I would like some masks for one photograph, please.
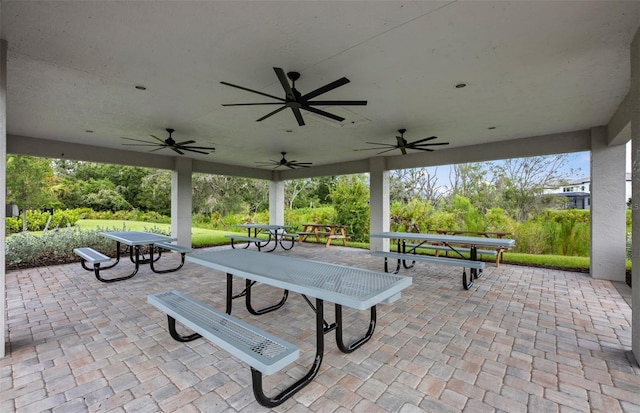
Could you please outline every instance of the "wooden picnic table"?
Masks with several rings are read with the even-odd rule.
[[[303,230],[297,233],[300,235],[299,242],[303,243],[308,236],[314,236],[317,242],[321,242],[320,237],[325,237],[326,239],[325,247],[330,247],[332,239],[342,239],[343,246],[347,246],[346,239],[350,236],[345,233],[344,225],[336,224],[323,224],[309,223],[303,225]]]

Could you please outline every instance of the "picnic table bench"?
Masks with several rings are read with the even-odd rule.
[[[439,256],[439,252],[444,251],[447,258],[451,252],[458,254],[463,252],[466,253],[470,253],[472,249],[469,245],[452,243],[454,246],[438,243],[408,244],[406,246],[410,248],[420,248],[434,250],[436,256]],[[475,237],[481,237],[502,239],[506,237],[512,238],[513,234],[505,232],[477,231],[458,230],[436,229],[433,232],[444,235],[463,235]],[[495,256],[495,262],[497,268],[501,260],[506,247],[501,246],[497,246],[492,249],[477,249],[476,252],[480,255],[488,255]]]
[[[167,314],[169,332],[172,338],[181,342],[187,342],[203,337],[249,365],[251,369],[254,395],[258,401],[266,401],[279,404],[280,400],[285,401],[286,391],[275,397],[267,397],[264,393],[262,386],[262,375],[272,375],[298,359],[299,355],[298,347],[263,330],[216,309],[204,303],[177,291],[169,291],[148,296],[148,302]],[[176,328],[176,320],[194,332],[186,336],[179,333]]]

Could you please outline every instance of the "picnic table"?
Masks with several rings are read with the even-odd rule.
[[[232,248],[235,249],[235,242],[240,241],[247,242],[242,249],[247,249],[253,243],[260,251],[267,246],[273,241],[273,247],[265,252],[273,252],[279,244],[284,250],[289,250],[293,247],[298,234],[288,233],[287,230],[290,226],[271,224],[260,224],[249,223],[245,224],[237,224],[235,227],[247,229],[247,236],[242,236],[232,233],[224,236],[230,238]],[[261,234],[267,234],[267,239],[258,236]]]
[[[462,280],[463,288],[467,290],[473,285],[473,280],[479,278],[485,263],[478,261],[478,247],[497,247],[505,249],[512,248],[515,244],[515,240],[500,238],[476,237],[440,234],[433,234],[398,232],[382,232],[369,235],[374,238],[382,238],[395,239],[397,243],[397,252],[373,251],[371,255],[385,257],[385,271],[388,271],[387,258],[397,259],[397,266],[395,272],[399,272],[401,265],[408,269],[413,267],[416,261],[422,261],[442,264],[446,265],[463,267]],[[460,258],[438,257],[416,255],[417,248],[433,248],[434,244],[441,244],[450,251],[454,252]],[[464,268],[469,268],[470,272],[469,281]],[[461,253],[469,252],[469,259]],[[468,245],[464,250],[458,245]],[[407,241],[415,242],[409,245]]]
[[[185,254],[192,251],[191,247],[180,246],[173,242],[178,239],[154,233],[135,231],[118,231],[116,232],[99,232],[100,236],[116,241],[116,253],[115,262],[110,262],[111,258],[89,247],[79,248],[74,249],[74,253],[80,256],[83,268],[89,271],[94,271],[97,279],[103,282],[112,282],[125,280],[131,278],[137,274],[141,264],[149,264],[152,271],[156,273],[165,273],[177,271],[184,265]],[[122,253],[121,248],[123,244],[127,246],[123,254],[129,253],[130,260],[135,266],[129,275],[113,278],[103,278],[101,271],[110,269],[118,265]],[[158,269],[155,264],[162,256],[162,251],[173,251],[181,254],[181,263],[176,267],[165,269]],[[143,251],[143,247],[147,247],[148,258]],[[104,266],[101,264],[111,263]],[[90,268],[87,264],[93,265]]]
[[[308,223],[303,225],[302,231],[297,233],[300,237],[299,242],[304,242],[309,236],[313,236],[317,242],[321,242],[321,237],[325,237],[326,241],[324,246],[329,247],[333,239],[342,239],[343,246],[347,246],[346,241],[349,236],[345,232],[344,225],[336,224],[324,224]]]
[[[184,307],[192,307],[196,310],[180,310],[180,306],[165,302],[162,296],[150,296],[149,301],[170,313],[169,327],[175,340],[188,341],[199,338],[202,334],[251,365],[252,380],[254,395],[260,404],[270,407],[279,405],[310,383],[319,371],[324,352],[324,335],[335,330],[336,343],[341,352],[350,353],[365,344],[373,335],[376,324],[376,306],[383,303],[392,303],[400,298],[401,291],[411,285],[413,279],[403,276],[280,255],[266,254],[249,250],[226,250],[191,255],[187,259],[192,262],[220,272],[227,276],[226,313],[206,308],[199,302],[188,303],[189,298],[179,293],[171,292],[164,294],[171,296],[171,301],[180,301]],[[316,342],[316,353],[311,367],[305,375],[276,396],[269,397],[264,394],[262,387],[262,369],[269,375],[297,358],[297,347],[259,329],[231,317],[232,301],[237,298],[244,298],[247,310],[253,314],[262,314],[277,310],[284,305],[289,291],[301,294],[315,314]],[[343,341],[343,305],[358,310],[369,310],[370,318],[364,335],[349,344]],[[283,298],[278,304],[256,311],[251,302],[252,289],[257,282],[283,289]],[[182,336],[176,333],[174,316],[178,317],[199,333],[188,336]],[[254,352],[267,346],[278,348],[282,356],[277,356],[275,361],[268,363],[262,353],[256,356]],[[325,322],[324,301],[335,303],[335,323]],[[245,278],[244,292],[233,295],[233,276]],[[203,319],[195,321],[206,310],[213,320]],[[232,333],[226,334],[226,326],[231,324],[235,326]],[[259,344],[253,341],[259,331]],[[316,299],[314,305],[308,297]],[[299,319],[293,316],[292,323]],[[265,319],[265,328],[270,323]],[[237,339],[240,335],[247,338]]]

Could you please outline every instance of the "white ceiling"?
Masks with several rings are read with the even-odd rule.
[[[288,158],[316,166],[364,159],[375,155],[377,151],[355,151],[371,141],[394,144],[398,128],[405,128],[408,141],[435,135],[455,148],[534,136],[582,130],[607,123],[630,89],[629,45],[640,24],[640,2],[604,1],[453,1],[449,2],[355,1],[112,2],[2,1],[0,37],[8,41],[7,134],[123,149],[124,137],[148,140],[150,134],[165,138],[165,128],[174,128],[176,141],[195,139],[198,145],[215,145],[215,154],[191,156],[196,159],[255,168],[255,162],[279,158],[281,150],[289,153]],[[221,80],[281,97],[285,97],[272,67],[303,74],[296,86],[303,94],[345,76],[352,81],[316,99],[368,100],[367,106],[329,107],[322,109],[347,118],[342,124],[302,111],[307,126],[299,127],[289,108],[259,123],[255,120],[277,108],[273,106],[222,107],[223,103],[266,102],[270,99],[220,84]],[[463,89],[454,88],[460,82],[469,84]],[[165,149],[155,154],[176,155]],[[145,85],[147,91],[136,90],[135,85]]]

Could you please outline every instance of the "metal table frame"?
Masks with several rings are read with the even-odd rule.
[[[370,339],[374,332],[376,324],[376,304],[389,303],[398,299],[402,290],[410,286],[413,281],[410,277],[290,257],[243,250],[228,250],[224,251],[195,254],[186,258],[190,261],[227,274],[226,313],[231,314],[233,299],[244,297],[247,310],[253,314],[264,314],[281,308],[286,302],[289,291],[301,294],[316,314],[316,352],[313,364],[304,376],[274,397],[267,397],[262,390],[262,373],[252,368],[252,377],[254,393],[259,403],[265,406],[272,407],[280,404],[311,382],[319,370],[323,358],[324,348],[324,335],[334,330],[338,349],[345,353],[350,353],[360,347]],[[370,320],[365,334],[347,345],[343,339],[342,306],[370,311]],[[284,291],[282,299],[277,304],[261,309],[255,309],[251,303],[251,289],[257,282],[280,288]],[[324,300],[335,303],[335,323],[328,323],[324,318]],[[233,295],[233,276],[245,277],[245,288],[241,293]],[[311,303],[308,297],[315,297],[315,305]]]
[[[162,257],[162,250],[158,248],[158,254],[154,257],[154,243],[169,243],[178,239],[158,234],[136,231],[117,231],[113,232],[100,232],[99,235],[116,241],[116,260],[112,265],[99,268],[102,270],[113,268],[120,262],[121,250],[121,244],[128,245],[124,252],[125,254],[129,251],[129,259],[134,265],[133,271],[128,275],[121,277],[108,279],[100,278],[97,279],[106,282],[112,282],[119,281],[131,278],[136,275],[139,270],[141,264],[149,264],[152,271],[156,273],[165,273],[177,271],[184,265],[184,256],[182,259],[181,264],[176,268],[158,270],[154,264]],[[148,246],[150,257],[146,258],[141,250],[143,246]]]
[[[237,224],[236,227],[243,228],[247,228],[247,237],[257,238],[258,235],[267,231],[269,238],[262,243],[256,242],[253,243],[260,249],[266,247],[273,239],[274,243],[274,247],[264,252],[271,252],[275,250],[278,244],[285,250],[290,250],[294,245],[295,241],[292,237],[290,243],[291,244],[283,243],[285,233],[287,228],[290,228],[290,226],[270,224]],[[242,249],[247,249],[251,242],[250,240]],[[253,236],[251,233],[253,229]]]
[[[477,247],[497,247],[508,249],[515,246],[515,240],[502,238],[475,237],[469,236],[417,233],[397,232],[382,232],[369,234],[371,238],[385,238],[397,240],[397,250],[399,253],[406,254],[416,253],[417,248],[426,243],[442,243],[460,256],[461,259],[467,259],[461,252],[456,249],[456,245],[469,245],[469,260],[477,261]],[[468,290],[473,283],[473,280],[480,277],[482,270],[478,270],[474,268],[470,268],[470,282],[466,282],[466,274],[463,270],[463,287]],[[402,260],[398,259],[396,271],[397,273],[400,269],[401,264],[406,269],[412,268],[415,264],[415,260],[411,264],[407,264],[407,260]],[[406,243],[407,240],[416,241],[416,245],[407,250]]]

